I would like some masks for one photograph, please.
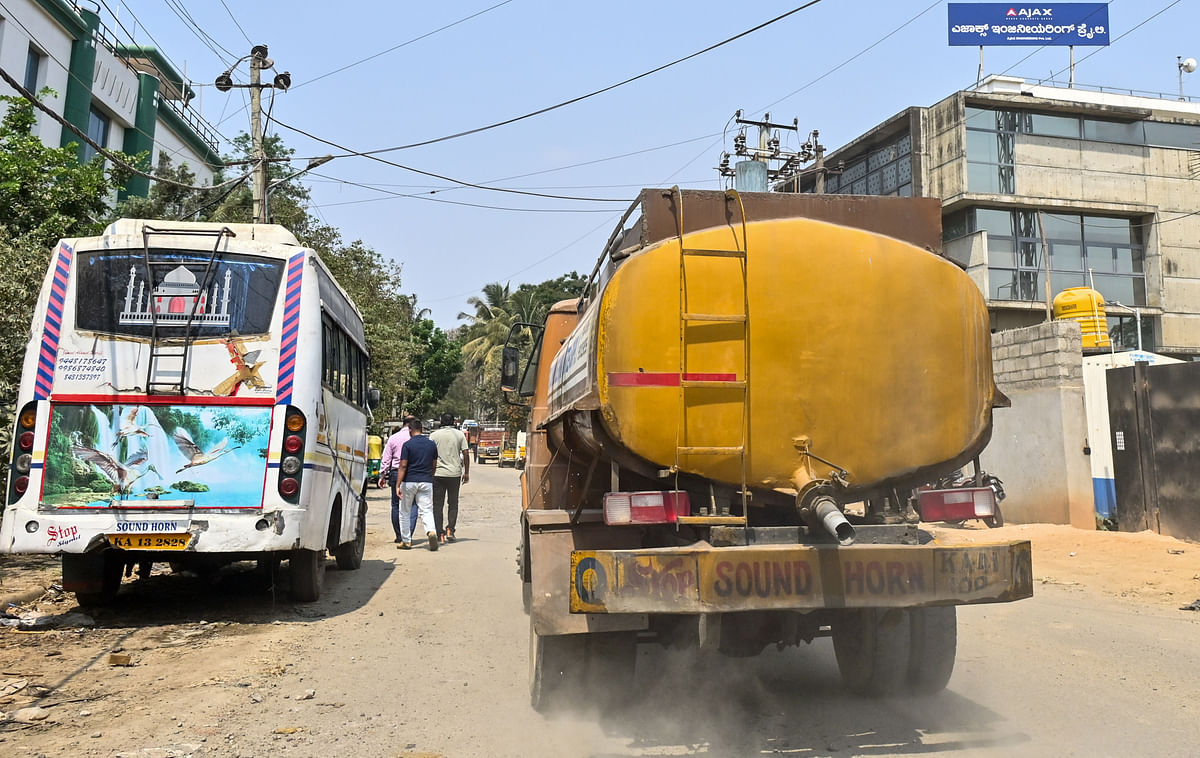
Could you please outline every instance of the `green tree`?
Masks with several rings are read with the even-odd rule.
[[[92,234],[102,228],[107,215],[106,198],[125,181],[125,173],[106,168],[101,158],[80,166],[75,148],[48,148],[32,132],[36,121],[32,104],[22,97],[2,96],[0,106],[8,108],[0,122],[0,304],[0,407],[9,407],[1,415],[6,421],[10,418],[29,336],[32,313],[50,261],[51,246],[60,238]],[[0,487],[7,488],[7,466],[0,475]],[[6,447],[3,452],[6,461],[10,452]]]
[[[461,347],[450,340],[444,332],[435,326],[432,320],[423,317],[413,323],[408,340],[411,349],[408,365],[405,409],[421,417],[434,417],[443,410],[440,406],[451,384],[463,368]],[[458,408],[451,411],[462,413]]]

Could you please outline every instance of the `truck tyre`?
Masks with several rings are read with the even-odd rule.
[[[293,600],[300,602],[312,602],[319,599],[323,587],[325,570],[325,550],[296,549],[292,551],[289,560],[290,594]]]
[[[866,608],[842,610],[833,623],[832,632],[836,657],[845,687],[854,694],[872,697],[882,697],[897,694],[903,690],[909,674],[911,624],[907,609]]]
[[[957,631],[955,606],[910,609],[909,613],[911,621],[910,658],[908,676],[908,684],[911,691],[919,695],[933,695],[943,690],[949,682],[955,664]]]
[[[334,552],[335,559],[339,570],[356,570],[361,567],[365,550],[366,516],[366,504],[364,499],[358,509],[358,515],[356,519],[356,535],[353,540],[339,545]]]

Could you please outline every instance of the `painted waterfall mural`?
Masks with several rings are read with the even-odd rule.
[[[61,405],[53,405],[42,498],[47,505],[82,508],[139,507],[257,508],[261,506],[271,415],[271,407],[202,407],[182,405]]]

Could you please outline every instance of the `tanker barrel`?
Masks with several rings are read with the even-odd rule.
[[[853,544],[855,540],[855,531],[853,526],[846,518],[832,498],[825,496],[818,496],[799,511],[807,524],[814,529],[821,529],[834,537],[841,546],[847,546]]]

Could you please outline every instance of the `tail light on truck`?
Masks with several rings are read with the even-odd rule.
[[[978,488],[959,488],[940,490],[922,490],[918,492],[918,509],[921,519],[926,522],[951,521],[991,517],[995,515],[996,501],[994,490],[988,486]]]
[[[690,503],[687,493],[683,491],[645,491],[641,492],[616,492],[606,493],[604,497],[604,517],[606,525],[647,524],[676,523],[679,516],[686,516],[690,514]]]

